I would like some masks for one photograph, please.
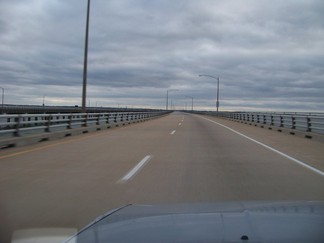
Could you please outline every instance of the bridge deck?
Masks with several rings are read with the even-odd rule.
[[[230,200],[324,200],[324,175],[324,156],[323,143],[216,118],[182,113],[174,113],[165,117],[112,130],[107,130],[40,144],[1,151],[0,158],[0,219],[2,223],[0,231],[0,242],[8,242],[13,230],[26,228],[55,227],[81,228],[99,215],[112,209],[129,203],[140,204],[197,202],[212,202]],[[310,166],[310,169],[298,163],[298,161]]]

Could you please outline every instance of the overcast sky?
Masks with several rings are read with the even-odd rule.
[[[220,77],[220,110],[295,111],[324,111],[324,0],[318,0],[175,0],[91,0],[90,29],[88,63],[88,82],[87,105],[93,106],[165,108],[167,90],[178,89],[169,93],[170,102],[177,109],[191,108],[191,96],[194,100],[194,108],[215,110],[217,81],[208,77],[198,77],[199,73]],[[41,105],[45,96],[45,105],[81,105],[84,42],[87,0],[0,0],[0,86],[5,89],[5,104],[32,104]]]

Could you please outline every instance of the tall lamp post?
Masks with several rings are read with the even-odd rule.
[[[216,107],[217,113],[219,109],[219,77],[215,77],[211,75],[202,74],[197,76],[202,77],[203,77],[203,76],[212,78],[217,80],[217,96]]]
[[[167,90],[166,103],[166,110],[168,110],[168,100],[169,92],[176,91],[180,91],[176,89],[169,89],[171,90]]]
[[[191,111],[193,111],[193,100],[194,98],[190,96],[186,96],[187,98],[191,98],[192,100],[191,107]]]
[[[0,112],[4,113],[4,95],[5,89],[2,87],[0,87],[2,90],[2,111]]]
[[[89,27],[90,7],[90,0],[88,0],[87,6],[87,10],[86,27],[85,40],[84,59],[83,76],[83,80],[82,99],[82,112],[85,113],[86,111],[86,96],[87,78],[87,63],[88,49],[88,45]]]

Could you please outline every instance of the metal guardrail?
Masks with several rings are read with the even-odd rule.
[[[132,123],[137,121],[146,120],[169,113],[165,111],[154,111],[150,112],[131,112],[109,113],[76,113],[54,114],[32,114],[0,115],[0,137],[16,137],[39,133],[46,133],[58,131],[67,130],[84,127],[97,126],[116,126],[120,124]]]
[[[75,106],[48,106],[26,105],[12,105],[5,104],[5,105],[0,107],[1,114],[48,114],[71,113],[82,113],[82,111],[81,107]],[[107,113],[116,112],[114,113],[121,112],[144,112],[163,111],[161,110],[152,109],[138,108],[127,108],[99,107],[87,107],[87,113]]]
[[[275,127],[288,129],[305,132],[309,132],[321,134],[324,134],[324,113],[312,113],[314,114],[306,113],[270,113],[248,112],[200,112],[200,114],[205,114],[217,116],[239,121],[257,124],[271,126]]]

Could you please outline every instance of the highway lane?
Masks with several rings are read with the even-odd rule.
[[[324,152],[322,143],[216,118],[182,113],[174,113],[168,116],[146,122],[118,128],[36,145],[2,151],[0,155],[0,220],[5,223],[0,228],[0,242],[8,242],[12,231],[18,229],[44,227],[58,227],[81,228],[99,215],[109,210],[129,203],[138,204],[197,202],[211,202],[229,200],[324,200],[324,177],[272,151],[213,122],[217,122],[281,151],[324,172]]]

